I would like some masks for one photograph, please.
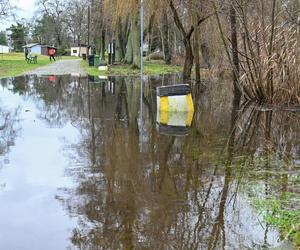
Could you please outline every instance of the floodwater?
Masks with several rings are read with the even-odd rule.
[[[139,78],[108,78],[68,76],[23,77],[0,79],[0,249],[160,249],[256,249],[280,247],[284,243],[279,231],[266,223],[253,204],[253,199],[283,192],[299,192],[300,148],[300,116],[298,112],[279,110],[273,111],[253,105],[232,106],[233,93],[229,93],[231,84],[219,81],[207,82],[205,90],[193,89],[196,110],[194,114],[183,114],[162,123],[156,109],[155,86],[180,83],[177,76],[145,77],[142,92]],[[174,127],[174,121],[179,123],[181,127]]]

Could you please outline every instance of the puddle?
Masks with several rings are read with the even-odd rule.
[[[282,244],[282,237],[277,230],[265,223],[250,202],[252,196],[262,197],[294,188],[299,168],[300,114],[293,112],[263,112],[251,107],[239,107],[239,111],[231,110],[231,100],[226,83],[214,83],[201,95],[194,97],[195,113],[191,115],[168,116],[168,122],[161,123],[165,118],[157,114],[155,87],[170,84],[180,83],[176,76],[154,77],[145,78],[142,97],[139,78],[110,77],[106,78],[70,76],[24,76],[0,80],[0,203],[0,249],[204,249],[256,249],[278,247]]]

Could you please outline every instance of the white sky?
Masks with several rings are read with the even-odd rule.
[[[29,19],[33,17],[34,12],[36,8],[35,3],[36,0],[11,0],[13,4],[19,8],[19,9],[16,14],[17,15],[17,19],[20,20],[22,18]],[[3,30],[4,30],[9,27],[10,27],[11,24],[15,23],[15,21],[11,20],[7,22],[1,22],[0,25],[0,31]]]

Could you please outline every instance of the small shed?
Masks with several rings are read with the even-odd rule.
[[[10,50],[9,46],[4,45],[0,45],[0,54],[7,53],[11,52],[10,51]]]
[[[38,43],[30,43],[32,44],[28,44],[24,46],[23,45],[24,52],[25,52],[26,47],[30,53],[35,53],[33,54],[41,55],[42,51],[42,45]]]
[[[52,46],[46,45],[42,45],[38,43],[30,43],[32,44],[28,44],[24,46],[23,45],[24,51],[24,53],[26,48],[27,48],[29,52],[35,54],[40,55],[44,55],[48,56],[48,50],[52,48],[56,50],[57,52],[57,48],[56,48]]]
[[[79,45],[75,45],[71,46],[71,56],[82,57],[84,53],[86,56],[87,54],[87,50],[88,46],[83,44]],[[91,52],[91,47],[89,50],[89,54],[93,54]]]

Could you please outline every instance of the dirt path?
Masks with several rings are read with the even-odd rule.
[[[28,75],[32,74],[41,75],[56,75],[75,74],[86,75],[86,74],[80,67],[80,65],[81,59],[76,60],[71,59],[73,60],[61,60],[49,65],[37,68],[26,73]]]

